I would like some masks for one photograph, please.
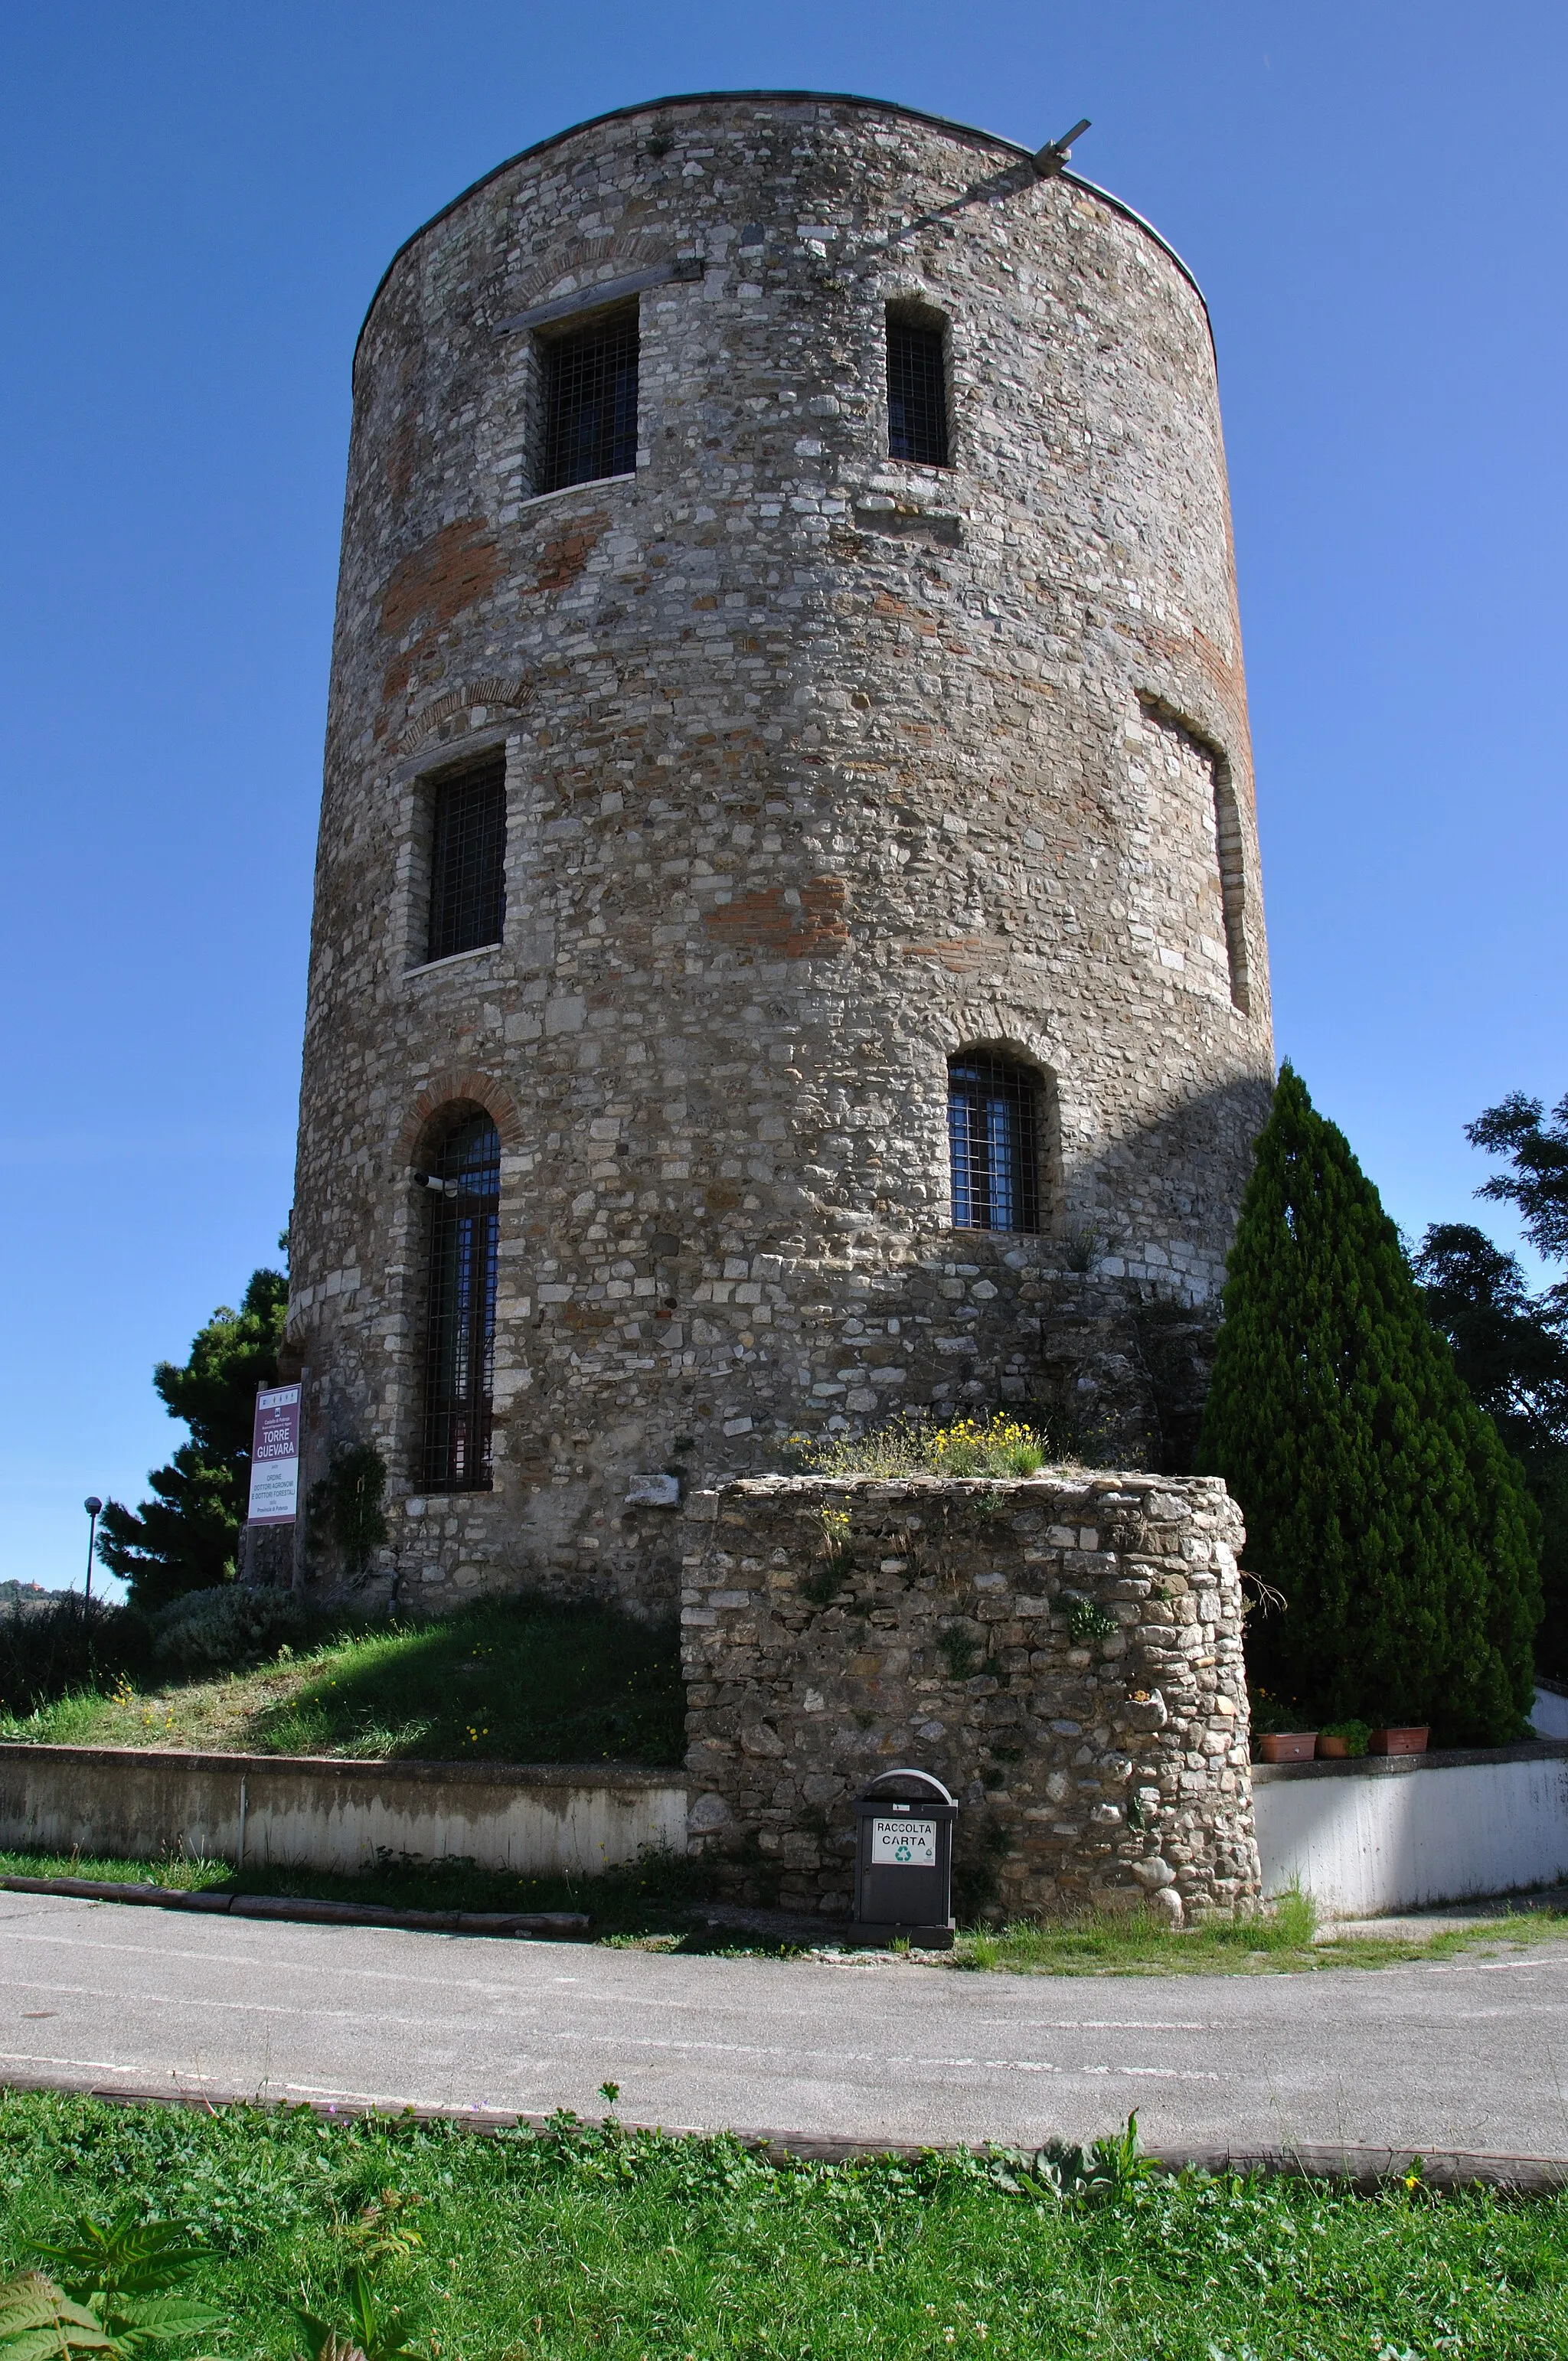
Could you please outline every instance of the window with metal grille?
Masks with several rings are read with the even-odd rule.
[[[432,884],[427,958],[432,961],[501,940],[504,917],[504,866],[506,823],[505,759],[499,754],[481,766],[438,784],[435,793],[432,850]]]
[[[431,1162],[430,1178],[442,1185],[432,1204],[428,1274],[422,1485],[429,1491],[484,1490],[491,1488],[492,1399],[499,1233],[499,1136],[488,1116],[477,1109],[457,1116]]]
[[[638,413],[639,323],[635,307],[600,319],[590,328],[547,341],[543,347],[544,396],[540,489],[547,492],[579,482],[635,472]]]
[[[1039,1077],[1031,1069],[970,1052],[948,1060],[948,1116],[954,1227],[1034,1233],[1039,1231]]]
[[[944,334],[940,327],[924,324],[890,313],[887,319],[887,357],[890,456],[941,467],[948,465],[948,436]]]

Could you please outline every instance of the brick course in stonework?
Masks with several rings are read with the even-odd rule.
[[[693,1850],[712,1856],[735,1898],[844,1916],[850,1908],[852,1799],[878,1772],[907,1765],[936,1773],[961,1802],[954,1861],[960,1899],[1003,1916],[1147,1907],[1171,1921],[1232,1915],[1259,1900],[1242,1642],[1239,1514],[1220,1479],[1097,1473],[1020,1480],[746,1478],[687,1502],[682,1598]]]
[[[389,1461],[392,1536],[369,1588],[432,1607],[524,1585],[665,1610],[681,1576],[670,1521],[624,1508],[629,1477],[677,1466],[697,1483],[773,1466],[787,1433],[867,1426],[892,1409],[1053,1400],[1150,1465],[1179,1465],[1201,1345],[1272,1076],[1266,943],[1214,357],[1201,296],[1148,226],[1069,174],[1042,180],[1010,143],[871,102],[751,94],[668,102],[581,126],[504,165],[410,239],[375,296],[357,352],[313,922],[292,1245],[290,1367],[306,1368],[313,1471],[334,1441],[376,1442]],[[419,1489],[429,1197],[410,1183],[433,1127],[462,1104],[489,1108],[502,1135],[494,1490],[429,1497]],[[632,474],[537,495],[542,335],[510,320],[684,258],[694,273],[640,292],[639,451]],[[979,1046],[1034,1066],[1045,1098],[1042,1234],[956,1232],[949,1201],[946,1059]],[[506,919],[499,943],[426,965],[432,809],[442,773],[499,748],[507,760]],[[886,306],[915,302],[948,322],[951,466],[887,456]],[[1166,1417],[1148,1313],[1188,1314],[1182,1401]]]

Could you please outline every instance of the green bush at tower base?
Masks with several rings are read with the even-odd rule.
[[[1394,1225],[1340,1131],[1315,1112],[1304,1085],[1288,1063],[1281,1071],[1230,1257],[1218,1347],[1201,1445],[1200,1469],[1224,1476],[1247,1521],[1246,1566],[1284,1596],[1284,1610],[1249,1618],[1246,1655],[1252,1681],[1306,1704],[1320,1719],[1430,1724],[1436,1744],[1487,1746],[1522,1736],[1533,1692],[1532,1640],[1541,1611],[1534,1512],[1517,1466],[1460,1380],[1448,1345],[1432,1329]]]

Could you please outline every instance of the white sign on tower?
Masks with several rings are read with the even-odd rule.
[[[302,1386],[295,1384],[258,1390],[251,1461],[248,1520],[251,1524],[280,1524],[295,1522],[298,1511]]]

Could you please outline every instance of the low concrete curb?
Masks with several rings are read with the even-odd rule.
[[[647,1850],[685,1850],[688,1797],[685,1772],[619,1763],[539,1764],[208,1753],[180,1749],[81,1747],[0,1741],[0,1848],[41,1856],[140,1860],[175,1855],[233,1861],[240,1874],[283,1867],[350,1875],[386,1856],[432,1861],[459,1857],[518,1876],[590,1875],[633,1862]]]
[[[1531,2196],[1556,2194],[1568,2188],[1568,2158],[1463,2151],[1426,2151],[1319,2145],[1163,2147],[1155,2144],[1142,2151],[1156,2167],[1172,2174],[1191,2168],[1213,2173],[1320,2179],[1347,2183],[1360,2193],[1373,2193],[1418,2171],[1424,2186],[1443,2191],[1480,2186]],[[481,2135],[519,2128],[545,2130],[560,2120],[555,2115],[367,2102],[358,2098],[282,2100],[204,2081],[201,2090],[171,2090],[132,2084],[92,2084],[60,2076],[8,2074],[0,2077],[0,2090],[71,2092],[111,2103],[191,2106],[208,2112],[224,2105],[294,2109],[302,2105],[323,2119],[370,2118],[453,2123]],[[995,2144],[925,2144],[872,2139],[836,2139],[781,2131],[738,2128],[729,2134],[747,2147],[782,2163],[793,2160],[839,2163],[874,2158],[913,2158],[935,2153],[997,2153]],[[662,2128],[621,2115],[616,2119],[628,2130]],[[698,2138],[714,2135],[682,2131],[672,2137]]]
[[[531,1938],[558,1940],[586,1939],[591,1930],[588,1915],[575,1913],[490,1913],[409,1909],[291,1897],[183,1892],[153,1884],[64,1877],[40,1878],[7,1875],[0,1878],[0,1889],[236,1916],[317,1924],[389,1927],[504,1938]]]

